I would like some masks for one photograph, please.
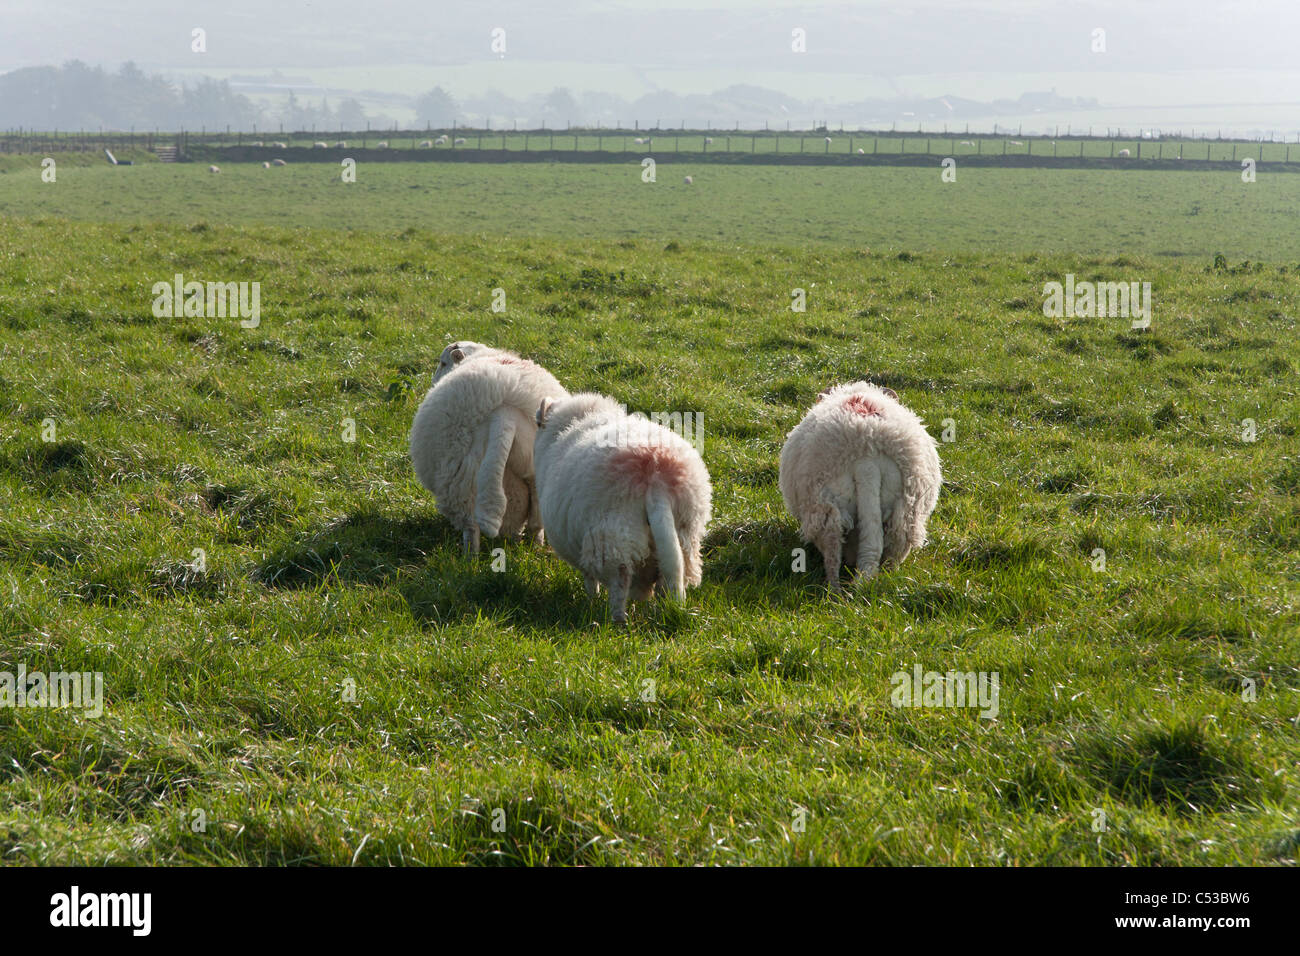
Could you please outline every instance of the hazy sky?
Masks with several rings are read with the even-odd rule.
[[[1110,105],[1196,104],[1296,104],[1294,127],[1300,127],[1300,0],[862,0],[797,4],[778,0],[472,0],[456,3],[422,0],[0,0],[0,71],[77,59],[113,67],[128,59],[148,70],[223,76],[284,70],[326,85],[417,93],[439,80],[461,97],[496,87],[517,96],[556,87],[634,95],[656,89],[706,93],[734,82],[753,83],[796,95],[848,101],[888,92],[955,95],[978,99],[1058,86],[1062,95],[1095,97]],[[507,56],[495,56],[490,48],[492,28],[506,29]],[[207,53],[191,52],[191,30],[207,30]],[[792,52],[791,30],[806,30],[807,53]],[[1105,53],[1091,51],[1093,29],[1105,29]]]

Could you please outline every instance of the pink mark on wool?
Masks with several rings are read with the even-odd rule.
[[[842,407],[854,414],[863,415],[872,415],[877,416],[881,415],[881,409],[869,400],[866,396],[859,394],[854,394],[842,401]]]
[[[687,483],[688,465],[673,449],[661,446],[637,446],[618,450],[610,459],[609,466],[612,477],[623,481],[638,491],[645,491],[653,481],[658,480],[671,492],[675,492]]]
[[[499,364],[525,367],[534,365],[530,360],[507,357],[499,357],[495,359]]]

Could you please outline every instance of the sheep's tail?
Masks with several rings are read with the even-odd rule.
[[[666,583],[669,592],[678,599],[685,598],[684,573],[684,560],[672,510],[672,496],[660,481],[653,481],[647,489],[646,500],[646,512],[662,578]]]

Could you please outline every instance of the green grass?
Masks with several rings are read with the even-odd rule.
[[[1300,546],[1296,267],[1140,257],[869,251],[794,243],[802,229],[842,238],[851,221],[894,244],[919,234],[886,217],[847,214],[900,201],[888,190],[829,189],[846,209],[842,225],[782,219],[790,201],[752,191],[766,180],[811,197],[808,185],[766,170],[628,192],[603,232],[585,210],[621,189],[622,170],[540,170],[482,201],[489,222],[531,232],[526,214],[500,212],[527,188],[564,182],[586,197],[570,218],[581,237],[623,228],[625,209],[732,198],[734,219],[768,223],[743,246],[726,218],[727,244],[698,241],[712,230],[684,219],[668,241],[452,235],[469,201],[448,184],[497,170],[418,169],[392,175],[435,178],[399,197],[338,186],[338,204],[370,196],[373,232],[251,225],[260,218],[320,226],[319,202],[280,199],[331,190],[320,169],[295,169],[241,204],[236,190],[262,170],[206,178],[162,167],[152,179],[70,173],[40,210],[25,186],[16,202],[28,211],[133,219],[155,186],[153,217],[249,224],[156,226],[0,218],[0,587],[0,669],[103,671],[106,715],[0,709],[0,859],[7,863],[707,863],[1190,864],[1296,862],[1300,694],[1296,551]],[[716,498],[702,585],[681,605],[639,606],[625,631],[585,597],[578,573],[535,545],[506,545],[506,571],[469,559],[409,470],[404,437],[438,352],[450,336],[489,341],[539,359],[573,389],[600,388],[639,410],[700,411]],[[827,597],[815,551],[804,574],[790,570],[798,534],[775,485],[781,440],[824,385],[865,376],[896,389],[937,435],[951,418],[956,440],[940,445],[946,480],[926,548],[840,602]],[[1041,286],[1065,275],[1153,282],[1157,315],[1147,334],[1118,319],[1044,319]],[[246,331],[234,319],[154,318],[149,287],[179,271],[189,278],[262,282],[262,325]],[[999,672],[1001,713],[891,707],[891,674],[914,667]],[[1049,226],[1018,191],[1027,244]],[[1225,183],[1222,202],[1243,206],[1265,195]],[[74,206],[119,185],[110,209]],[[533,195],[553,230],[561,200]],[[807,313],[788,310],[793,287],[809,290]],[[822,186],[845,183],[826,170],[799,173]],[[1203,246],[1199,230],[1154,241]],[[507,312],[488,311],[495,287],[507,290]],[[195,547],[207,551],[207,571],[188,568]],[[913,172],[873,181],[909,188]],[[356,420],[356,442],[342,441],[343,419]]]
[[[198,164],[151,164],[126,168],[60,166],[56,184],[41,182],[38,157],[27,157],[25,166],[0,174],[0,215],[120,222],[255,224],[395,231],[411,227],[446,233],[609,239],[658,237],[730,243],[808,245],[899,250],[1120,253],[1300,262],[1300,175],[1261,173],[1256,183],[1242,183],[1239,173],[958,168],[956,183],[942,183],[937,158],[935,168],[729,167],[693,165],[660,158],[656,183],[644,183],[635,156],[625,165],[360,163],[356,183],[344,183],[337,163],[306,163],[268,170],[257,164],[223,164],[219,176]]]

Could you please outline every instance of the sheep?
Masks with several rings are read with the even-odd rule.
[[[689,185],[693,184],[693,180],[692,176],[688,175],[684,177],[684,184]]]
[[[467,141],[464,137],[456,137],[453,143],[454,146],[458,146],[465,145]]]
[[[926,542],[926,523],[937,501],[942,478],[935,442],[916,415],[900,403],[894,390],[854,381],[822,392],[817,403],[789,434],[780,455],[779,486],[787,509],[799,520],[801,537],[822,551],[828,584],[833,592],[842,593],[839,577],[842,552],[846,550],[864,581],[874,576],[883,560],[895,565]]]
[[[714,141],[712,137],[706,137],[704,141],[705,145],[712,145]]]
[[[219,167],[215,165],[210,165],[208,169],[209,173],[215,174],[221,171]]]
[[[959,142],[959,145],[967,147],[974,148],[976,144],[973,141],[966,140]]]
[[[824,138],[824,142],[829,145],[833,142],[832,138],[828,136]]]
[[[1123,158],[1129,158],[1131,155],[1130,149],[1125,148],[1118,151],[1118,157]]]
[[[442,134],[436,138],[433,142],[434,145],[446,145],[448,141],[448,137],[447,134]]]
[[[283,149],[287,149],[287,143],[278,141],[271,144],[276,148]]]
[[[272,165],[278,167],[282,167],[287,165],[286,161],[282,159],[277,158],[272,161]]]
[[[1009,141],[1009,145],[1014,146],[1021,147],[1025,144],[1021,141]]]
[[[865,149],[861,147],[860,146],[857,150],[857,154],[861,155],[865,155]]]
[[[424,140],[419,143],[419,148],[432,148],[434,144],[429,140]]]
[[[610,615],[616,624],[627,623],[627,602],[650,598],[656,585],[679,600],[702,580],[701,547],[711,508],[711,481],[700,455],[687,441],[665,427],[642,416],[629,416],[612,398],[584,392],[558,401],[542,401],[537,411],[538,434],[534,454],[541,521],[547,529],[547,541],[562,559],[581,570],[588,595],[595,598],[601,585],[608,589]]]
[[[334,144],[334,148],[342,148],[347,149],[347,141],[338,141]]]
[[[531,531],[539,543],[544,539],[533,466],[533,446],[536,434],[535,411],[542,400],[567,398],[568,393],[545,369],[510,352],[468,342],[447,346],[432,385],[415,414],[409,437],[410,457],[419,483],[434,494],[439,511],[461,532],[465,554],[478,554],[481,535],[518,538]]]
[[[327,143],[321,141],[317,141],[313,143],[313,148],[318,149],[323,149],[328,148]]]
[[[642,137],[638,137],[634,139],[634,144],[643,144],[647,141]]]
[[[264,169],[270,169],[271,167],[271,163],[265,161],[261,164]]]
[[[255,141],[251,143],[251,146],[256,147],[263,147],[264,145],[263,141]]]
[[[376,149],[385,149],[389,148],[389,143],[386,141],[381,141],[376,144]]]

